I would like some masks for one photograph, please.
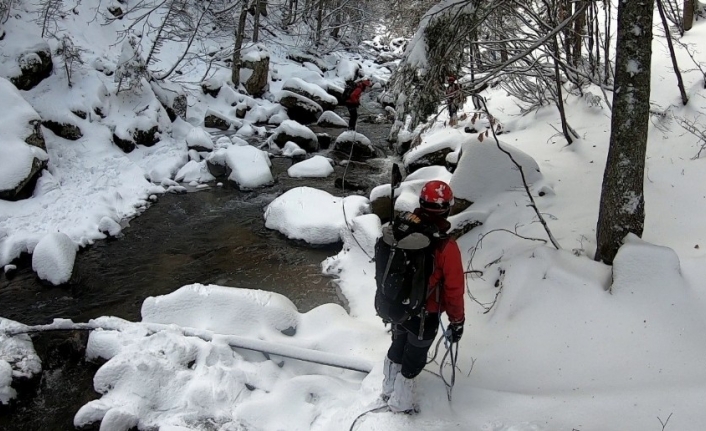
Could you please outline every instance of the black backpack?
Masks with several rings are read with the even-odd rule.
[[[432,238],[436,227],[427,225],[417,216],[406,211],[397,216],[393,221],[382,229],[383,236],[375,244],[376,286],[375,306],[377,313],[385,323],[399,324],[422,313],[427,298],[428,284],[433,268],[433,245]]]
[[[351,96],[356,87],[357,86],[355,82],[351,81],[352,82],[346,83],[343,93],[341,97],[342,103],[346,104]]]

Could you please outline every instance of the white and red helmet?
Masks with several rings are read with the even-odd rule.
[[[436,213],[443,213],[449,211],[454,202],[453,192],[448,184],[442,181],[434,180],[426,183],[421,191],[419,200],[421,208],[429,212]]]

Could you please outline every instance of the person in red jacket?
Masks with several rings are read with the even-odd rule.
[[[364,90],[372,85],[371,81],[368,79],[364,79],[355,84],[355,86],[349,96],[345,101],[345,105],[347,106],[349,113],[349,123],[348,130],[355,130],[358,116],[357,109],[360,104],[360,99]]]
[[[455,240],[446,234],[451,225],[447,220],[453,201],[453,194],[449,185],[442,181],[429,181],[422,189],[419,201],[421,206],[413,212],[425,222],[436,226],[440,235],[432,242],[434,263],[433,271],[428,282],[428,294],[423,315],[413,317],[404,323],[392,326],[392,342],[385,360],[382,396],[392,411],[410,413],[417,410],[414,391],[414,378],[425,368],[428,352],[437,334],[441,313],[446,312],[449,322],[449,333],[451,342],[457,342],[461,339],[465,319],[464,310],[464,300],[465,284],[464,271],[459,248]]]

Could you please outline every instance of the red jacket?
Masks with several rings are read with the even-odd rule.
[[[426,304],[426,311],[434,313],[446,312],[450,322],[455,323],[463,322],[465,318],[464,310],[465,276],[460,251],[456,242],[453,238],[445,238],[439,240],[434,251],[434,268],[429,280],[428,298]],[[437,217],[430,218],[417,208],[415,214],[436,224],[441,232],[445,233],[450,226],[447,220]]]
[[[464,304],[465,280],[460,251],[455,240],[450,238],[442,241],[434,252],[434,269],[429,281],[429,291],[426,306],[427,312],[446,312],[451,323],[459,323],[464,321]]]
[[[360,106],[360,99],[363,92],[368,85],[364,81],[360,81],[362,82],[357,83],[355,87],[351,93],[349,97],[345,102],[347,105],[356,106]]]

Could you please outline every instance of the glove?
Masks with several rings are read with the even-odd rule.
[[[460,322],[456,323],[450,323],[448,327],[447,334],[448,332],[447,338],[453,343],[459,342],[462,336],[463,332],[463,328],[464,322]]]

